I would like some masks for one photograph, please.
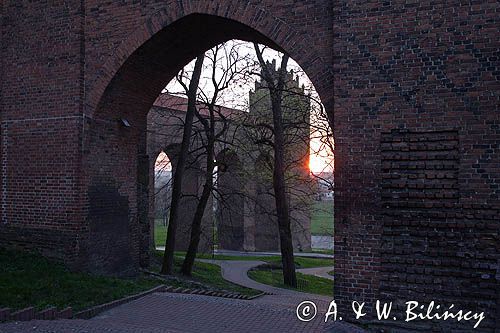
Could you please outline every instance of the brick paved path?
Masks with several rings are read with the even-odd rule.
[[[320,315],[313,320],[307,323],[299,321],[296,317],[295,309],[285,306],[278,306],[274,303],[263,300],[257,301],[248,301],[228,299],[206,296],[163,293],[155,293],[135,301],[117,307],[89,320],[34,321],[18,323],[9,323],[0,325],[0,333],[32,332],[37,333],[99,333],[104,332],[115,333],[144,332],[148,333],[195,332],[231,333],[242,332],[335,332],[339,333],[358,332],[356,329],[345,326],[334,328],[331,323],[325,326]]]

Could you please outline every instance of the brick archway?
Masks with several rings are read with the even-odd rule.
[[[102,65],[100,65],[94,76],[89,79],[86,88],[87,92],[85,102],[87,115],[92,115],[103,96],[107,87],[133,53],[136,52],[155,36],[179,21],[191,15],[210,16],[220,18],[227,23],[231,21],[249,30],[236,37],[266,44],[288,53],[304,70],[314,84],[324,104],[330,106],[333,102],[333,71],[330,59],[325,59],[320,56],[321,52],[309,43],[307,37],[302,34],[265,8],[259,6],[235,4],[227,7],[220,5],[214,6],[212,1],[198,1],[194,3],[185,1],[173,1],[165,4],[163,9],[157,11],[148,17],[124,40],[118,46]],[[200,46],[197,53],[201,52],[206,47]],[[181,68],[183,64],[174,66]]]

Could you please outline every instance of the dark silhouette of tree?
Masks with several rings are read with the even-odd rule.
[[[202,126],[206,140],[203,146],[206,158],[205,182],[196,209],[191,226],[190,243],[184,260],[181,269],[181,273],[187,276],[191,275],[199,244],[201,235],[201,227],[203,216],[214,187],[213,179],[214,169],[216,165],[215,158],[215,148],[216,142],[222,138],[228,129],[228,120],[222,111],[222,107],[217,104],[219,94],[228,87],[238,74],[236,63],[241,60],[236,52],[231,58],[231,53],[226,48],[227,44],[220,44],[207,52],[207,57],[210,61],[208,66],[211,71],[211,80],[213,92],[209,93],[202,90],[200,94],[203,100],[198,102],[199,107],[195,109],[196,115]],[[219,52],[224,52],[229,62],[225,64],[222,78],[218,79],[216,73],[218,66]],[[204,113],[198,112],[200,108],[208,111],[208,116]],[[184,89],[192,89],[185,86],[184,84]]]
[[[197,57],[194,68],[193,74],[189,85],[188,104],[185,119],[181,146],[181,150],[178,157],[177,166],[173,176],[173,185],[168,228],[161,274],[173,274],[175,241],[179,208],[182,192],[182,180],[191,140],[191,136],[193,120],[195,113],[197,98],[197,88],[199,84],[204,58],[204,54]]]

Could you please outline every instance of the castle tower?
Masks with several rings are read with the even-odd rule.
[[[285,131],[285,153],[286,179],[290,205],[293,242],[296,251],[309,251],[311,247],[311,201],[313,189],[309,173],[310,127],[310,100],[304,91],[304,87],[299,85],[299,77],[294,75],[292,70],[285,74],[285,89],[282,96],[283,123]],[[264,124],[256,127],[257,131],[253,141],[255,153],[254,177],[255,187],[255,250],[279,250],[279,236],[274,193],[272,186],[273,148],[265,144],[264,139],[272,140],[273,135],[272,131],[273,121],[270,95],[265,80],[255,81],[255,91],[249,93],[250,109],[250,115],[255,124]],[[276,68],[276,60],[266,63],[277,81],[279,72]]]

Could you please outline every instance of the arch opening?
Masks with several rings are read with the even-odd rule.
[[[214,16],[199,14],[193,14],[176,21],[162,29],[146,41],[131,54],[109,82],[92,114],[92,132],[97,133],[90,138],[91,152],[86,161],[95,161],[92,156],[101,156],[104,149],[108,154],[96,164],[90,166],[89,182],[94,182],[104,188],[111,182],[118,184],[118,192],[126,196],[131,204],[127,216],[121,223],[128,224],[137,233],[147,225],[150,230],[150,222],[141,218],[151,205],[148,186],[141,184],[135,190],[133,185],[144,171],[138,165],[137,156],[151,157],[148,147],[148,140],[146,136],[148,121],[146,116],[165,85],[175,74],[199,52],[207,49],[214,45],[229,39],[237,39],[257,42],[280,49],[277,44],[260,32],[241,23],[232,20]],[[146,237],[142,236],[132,239],[133,245],[130,250],[137,248],[142,250],[132,254],[134,261],[146,266],[149,256],[143,249],[150,247],[153,232]],[[103,173],[111,174],[117,160],[122,160],[128,169],[111,179],[100,178]],[[248,223],[237,227],[238,231],[255,229],[255,224]],[[298,62],[305,61],[304,70],[315,68],[307,58],[302,57]],[[125,119],[130,126],[125,128],[115,121]],[[329,97],[325,84],[321,84],[323,94]],[[255,248],[256,240],[249,242],[247,248]],[[240,206],[244,206],[244,199],[234,199]],[[109,150],[109,146],[118,146],[125,148]],[[179,233],[189,237],[189,231],[185,230]],[[307,249],[310,245],[300,246],[300,250]],[[207,241],[211,241],[211,237],[207,235]],[[319,73],[313,71],[317,78]]]
[[[152,238],[155,247],[160,244],[165,244],[170,209],[170,205],[172,190],[172,164],[170,159],[166,153],[162,150],[158,155],[155,161],[154,170],[154,185],[153,189],[154,205],[154,220],[152,232]]]
[[[224,74],[231,73],[234,81],[227,85],[238,86],[223,95],[218,91],[217,102],[221,102],[217,125],[223,128],[225,120],[244,129],[230,129],[223,140],[217,143],[219,151],[215,157],[217,169],[213,173],[215,181],[214,195],[213,248],[222,251],[280,251],[280,246],[272,185],[272,155],[269,148],[257,143],[272,134],[269,130],[272,126],[272,117],[270,113],[270,97],[261,78],[248,82],[248,77],[240,77],[240,73],[219,67],[218,51],[226,52],[223,61],[234,58],[234,49],[246,55],[253,50],[253,44],[233,40],[209,51],[206,59],[210,64],[203,68],[199,91],[198,107],[207,116],[207,109],[215,93],[214,87],[207,87],[206,81],[210,81],[212,74],[218,82]],[[325,229],[332,229],[333,214],[331,210],[322,211],[322,207],[333,202],[312,203],[310,198],[313,194],[316,200],[321,201],[321,195],[315,192],[317,179],[325,178],[330,161],[320,161],[329,157],[324,151],[326,138],[329,133],[325,128],[326,117],[318,112],[320,104],[310,81],[305,88],[303,81],[309,81],[299,66],[291,61],[286,77],[287,85],[282,104],[287,131],[285,143],[287,152],[286,165],[293,224],[295,251],[311,251],[311,242],[322,249],[331,250],[332,233]],[[187,106],[186,91],[194,66],[194,60],[181,71],[181,77],[171,81],[155,103],[164,107],[179,107],[183,116]],[[313,226],[320,234],[311,236],[311,220],[317,221],[321,226]],[[263,155],[268,156],[268,168],[257,163]],[[268,127],[260,125],[256,132],[254,121],[267,122]],[[196,125],[196,137],[207,135]],[[277,57],[280,53],[272,51],[268,58]],[[269,66],[276,70],[276,58]],[[267,171],[267,179],[258,175]],[[231,62],[231,67],[238,67],[238,63]],[[316,157],[316,165],[309,161]],[[224,114],[232,119],[221,119]],[[245,63],[248,67],[248,57],[244,57]]]

